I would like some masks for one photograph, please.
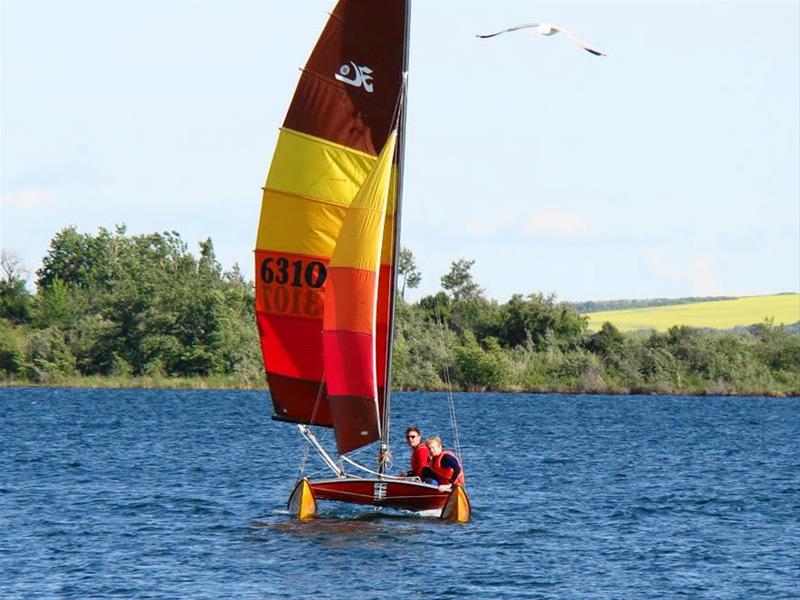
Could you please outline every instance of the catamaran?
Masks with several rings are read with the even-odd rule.
[[[275,420],[294,424],[332,472],[331,476],[320,479],[299,478],[289,498],[289,511],[303,520],[315,516],[320,499],[438,514],[446,520],[468,522],[471,508],[463,486],[455,484],[451,491],[439,491],[438,486],[389,474],[392,334],[399,248],[408,62],[409,0],[340,0],[333,10],[303,70],[280,132],[264,189],[255,255],[257,321]],[[376,442],[378,460],[374,470],[358,462],[347,454]],[[324,448],[311,427],[325,427],[334,429],[338,459]]]

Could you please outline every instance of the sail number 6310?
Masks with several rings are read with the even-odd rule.
[[[302,260],[290,261],[283,256],[276,259],[269,257],[261,261],[260,272],[261,280],[266,284],[276,283],[282,285],[289,283],[295,287],[307,286],[313,288],[320,288],[324,283],[327,276],[326,266],[321,261],[312,261],[306,262]]]

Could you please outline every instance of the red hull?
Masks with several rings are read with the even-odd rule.
[[[331,500],[352,503],[389,507],[415,511],[442,510],[449,496],[449,492],[439,492],[437,486],[421,483],[400,480],[343,478],[339,479],[320,480],[310,482],[310,486],[317,500]]]

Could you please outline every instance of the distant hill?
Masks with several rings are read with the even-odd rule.
[[[588,313],[590,330],[598,330],[607,320],[623,331],[650,330],[664,331],[675,325],[683,325],[700,328],[721,329],[732,329],[762,322],[766,319],[771,319],[776,324],[792,325],[800,321],[800,294],[790,293],[764,296],[691,301],[687,299],[673,300],[671,304],[613,309]]]
[[[573,302],[568,303],[579,313],[588,313],[603,312],[639,308],[643,308],[678,305],[723,300],[731,300],[737,298],[732,296],[711,296],[705,297],[665,298],[641,299],[628,299]]]

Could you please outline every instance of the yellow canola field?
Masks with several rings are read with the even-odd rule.
[[[800,294],[783,294],[779,295],[745,297],[731,300],[714,301],[697,303],[588,313],[590,330],[594,331],[599,330],[603,323],[608,321],[624,332],[645,329],[664,331],[675,325],[683,325],[706,328],[727,329],[763,322],[765,318],[773,318],[775,324],[791,324],[800,321]]]

